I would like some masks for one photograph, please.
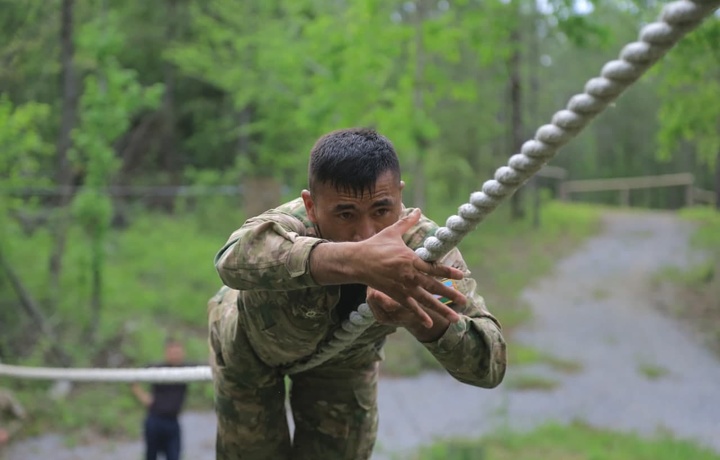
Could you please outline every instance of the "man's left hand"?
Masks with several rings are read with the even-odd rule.
[[[368,287],[367,292],[366,301],[372,312],[377,322],[381,324],[405,328],[421,342],[433,342],[440,338],[448,328],[450,321],[438,313],[433,310],[424,308],[424,310],[431,318],[432,322],[432,326],[428,327],[417,314],[416,312],[400,304],[387,295],[375,289]]]

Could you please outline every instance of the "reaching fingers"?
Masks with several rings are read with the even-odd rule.
[[[459,280],[464,278],[464,273],[462,270],[445,265],[427,262],[420,260],[417,265],[418,269],[423,272],[436,277],[446,278]]]
[[[397,231],[401,235],[408,231],[409,229],[419,221],[422,214],[419,209],[415,209],[410,213],[406,216],[401,218],[395,223],[391,226],[385,230],[392,231]]]
[[[430,317],[413,297],[407,297],[404,303],[412,312],[418,316],[424,326],[428,328],[432,327],[433,323],[432,319]]]
[[[430,278],[425,288],[429,292],[443,298],[449,299],[450,303],[456,303],[460,305],[465,305],[467,301],[467,297],[453,286],[439,281],[433,278]]]
[[[438,296],[432,295],[426,291],[423,291],[422,302],[426,307],[435,311],[444,317],[452,323],[459,321],[459,315],[454,310],[444,303],[439,300]],[[464,298],[464,296],[460,295]]]

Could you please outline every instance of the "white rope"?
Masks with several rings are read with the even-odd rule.
[[[0,362],[0,376],[30,379],[88,382],[173,382],[206,381],[212,379],[211,371],[209,366],[182,367],[164,367],[133,369],[59,368],[28,367],[2,364]]]
[[[534,138],[523,145],[520,152],[510,158],[507,165],[497,169],[494,178],[484,183],[481,190],[470,195],[469,202],[459,206],[458,215],[449,216],[445,226],[439,228],[434,236],[428,238],[416,252],[424,261],[440,260],[501,203],[515,192],[550,160],[555,156],[560,148],[582,131],[584,127],[651,67],[685,35],[696,27],[720,6],[720,0],[681,0],[667,4],[663,9],[659,20],[642,28],[638,40],[625,46],[620,53],[619,59],[608,62],[602,69],[599,77],[591,79],[585,84],[584,92],[571,97],[566,108],[555,113],[550,124],[539,127]],[[172,369],[117,369],[113,370],[25,368],[0,364],[0,376],[85,381],[156,381],[209,380],[211,375],[208,367]],[[291,374],[307,370],[325,362],[350,345],[366,330],[376,322],[367,304],[363,303],[350,316],[319,351],[306,361],[289,366],[284,372]]]
[[[458,215],[449,216],[445,226],[438,229],[434,236],[428,237],[416,252],[423,260],[432,261],[439,260],[451,250],[504,200],[515,192],[550,160],[571,139],[654,64],[687,33],[698,26],[702,21],[720,6],[720,0],[682,0],[667,4],[663,9],[659,21],[645,26],[639,34],[639,41],[628,44],[621,52],[618,60],[610,61],[602,68],[601,76],[588,81],[585,86],[585,92],[572,97],[564,110],[555,113],[550,124],[539,127],[534,139],[526,142],[519,153],[510,158],[508,165],[497,169],[494,178],[484,183],[481,191],[471,194],[469,202],[460,206]],[[323,348],[305,362],[298,363],[287,370],[289,374],[300,372],[321,364],[351,344],[375,322],[369,307],[364,303],[357,307],[363,317],[362,321],[347,320]]]

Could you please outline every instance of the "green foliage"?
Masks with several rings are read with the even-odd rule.
[[[689,441],[677,439],[661,431],[650,437],[645,437],[634,434],[624,434],[612,431],[596,429],[581,423],[575,423],[568,426],[553,424],[544,425],[528,433],[498,433],[479,440],[454,440],[441,443],[424,449],[415,456],[405,457],[409,460],[526,460],[546,459],[563,460],[672,460],[681,459],[706,460],[719,460],[720,456],[706,448],[700,447]]]
[[[114,56],[122,47],[123,37],[117,26],[114,16],[108,17],[104,16],[86,24],[78,35],[79,55],[86,59],[85,64],[95,71],[84,78],[84,87],[79,108],[79,125],[72,133],[73,145],[70,155],[75,166],[84,172],[85,186],[72,202],[73,215],[77,223],[91,240],[88,249],[90,253],[89,269],[94,279],[91,294],[94,304],[90,328],[97,327],[102,300],[102,280],[105,262],[105,238],[110,226],[113,211],[111,199],[105,190],[121,164],[115,153],[114,142],[129,129],[132,118],[140,111],[158,107],[163,90],[162,84],[146,88],[138,82],[137,71],[122,68]]]
[[[534,1],[405,2],[370,0],[319,2],[308,0],[196,0],[159,2],[75,2],[74,66],[82,80],[78,125],[72,134],[74,171],[87,187],[72,202],[73,217],[59,292],[48,292],[46,260],[51,251],[51,235],[41,222],[58,210],[47,206],[51,200],[8,195],[8,190],[49,185],[56,166],[52,145],[61,121],[59,42],[60,4],[3,0],[0,33],[0,136],[0,248],[16,268],[27,288],[41,302],[58,295],[58,309],[47,316],[79,363],[104,362],[107,353],[117,352],[132,365],[154,359],[162,336],[174,330],[186,331],[194,354],[205,350],[204,302],[218,285],[210,257],[244,218],[236,196],[180,196],[175,199],[175,216],[147,215],[138,204],[127,204],[135,219],[126,233],[109,227],[113,205],[104,190],[122,167],[127,184],[181,181],[199,193],[206,186],[235,185],[251,175],[274,176],[292,191],[304,184],[307,153],[316,138],[329,130],[352,125],[374,126],[393,140],[400,154],[408,187],[428,196],[425,212],[443,219],[513,153],[508,146],[508,59],[516,49],[522,51],[522,88],[527,96],[527,136],[540,115],[554,112],[629,41],[656,5],[594,2],[595,10],[589,15],[576,14],[570,0],[548,0],[548,10],[538,15]],[[569,168],[572,178],[617,176],[692,170],[705,185],[710,181],[708,169],[718,148],[717,105],[706,102],[718,99],[717,19],[712,19],[668,56],[667,66],[653,80],[643,81],[565,150],[555,164]],[[555,259],[596,228],[596,211],[552,203],[544,210],[542,229],[535,232],[528,221],[510,223],[503,207],[461,244],[491,310],[498,314],[507,331],[530,315],[517,298],[520,288],[550,269]],[[15,308],[9,314],[20,327],[1,327],[0,335],[30,363],[43,364],[49,339],[37,335]],[[82,326],[88,322],[87,302],[99,267],[105,308],[98,326],[99,344],[91,350],[78,345]],[[432,365],[427,354],[398,353],[412,373]],[[157,140],[166,123],[172,124],[174,149],[158,149]],[[4,279],[0,279],[0,301],[16,308],[17,298]],[[541,26],[513,43],[511,33],[518,26],[529,32],[532,22]],[[673,157],[667,165],[656,161],[656,137],[662,158]],[[541,65],[529,50],[537,46]],[[683,145],[697,145],[698,154]],[[537,111],[528,108],[536,97]]]
[[[715,210],[708,207],[696,207],[683,210],[681,214],[684,217],[697,223],[698,227],[692,238],[693,243],[702,249],[712,251],[720,260],[720,214]]]
[[[176,208],[178,212],[187,211],[196,222],[196,226],[205,230],[228,235],[244,222],[245,215],[239,210],[243,193],[253,193],[246,189],[242,194],[232,193],[212,195],[202,193],[206,187],[215,187],[228,186],[231,190],[238,185],[242,185],[239,172],[234,168],[228,168],[222,171],[204,169],[188,168],[185,172],[188,181],[192,184],[189,188],[188,196],[182,196],[177,199]],[[238,210],[230,213],[229,210]],[[193,192],[197,193],[193,197]]]
[[[688,35],[667,57],[660,68],[662,85],[660,94],[662,105],[658,115],[660,122],[660,129],[657,134],[659,146],[658,157],[664,160],[677,153],[682,142],[688,142],[695,146],[699,161],[713,168],[720,155],[720,104],[711,104],[707,102],[720,100],[720,30],[720,19],[716,16],[710,18],[698,29]]]
[[[37,187],[48,183],[47,178],[42,174],[41,165],[52,151],[52,147],[41,135],[39,131],[40,125],[47,120],[50,113],[48,105],[30,102],[16,107],[5,97],[0,97],[0,193],[6,194],[0,202],[0,232],[5,232],[6,228],[3,224],[8,212],[22,208],[26,209],[33,205],[32,201],[15,196],[10,192],[16,192],[26,187]]]

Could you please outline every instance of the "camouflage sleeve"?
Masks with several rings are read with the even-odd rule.
[[[487,311],[483,298],[476,293],[476,281],[470,277],[470,273],[458,249],[453,249],[441,262],[465,271],[465,279],[456,282],[456,287],[469,299],[465,306],[451,305],[460,315],[460,321],[450,325],[442,337],[435,342],[423,344],[454,378],[464,383],[485,388],[493,388],[500,384],[504,377],[506,366],[506,346],[499,322]]]
[[[271,210],[254,218],[250,219],[239,229],[232,234],[225,246],[221,248],[215,258],[215,266],[222,281],[229,287],[240,290],[291,290],[317,286],[310,273],[309,260],[311,249],[324,240],[306,235],[304,224],[294,216],[275,210]]]

